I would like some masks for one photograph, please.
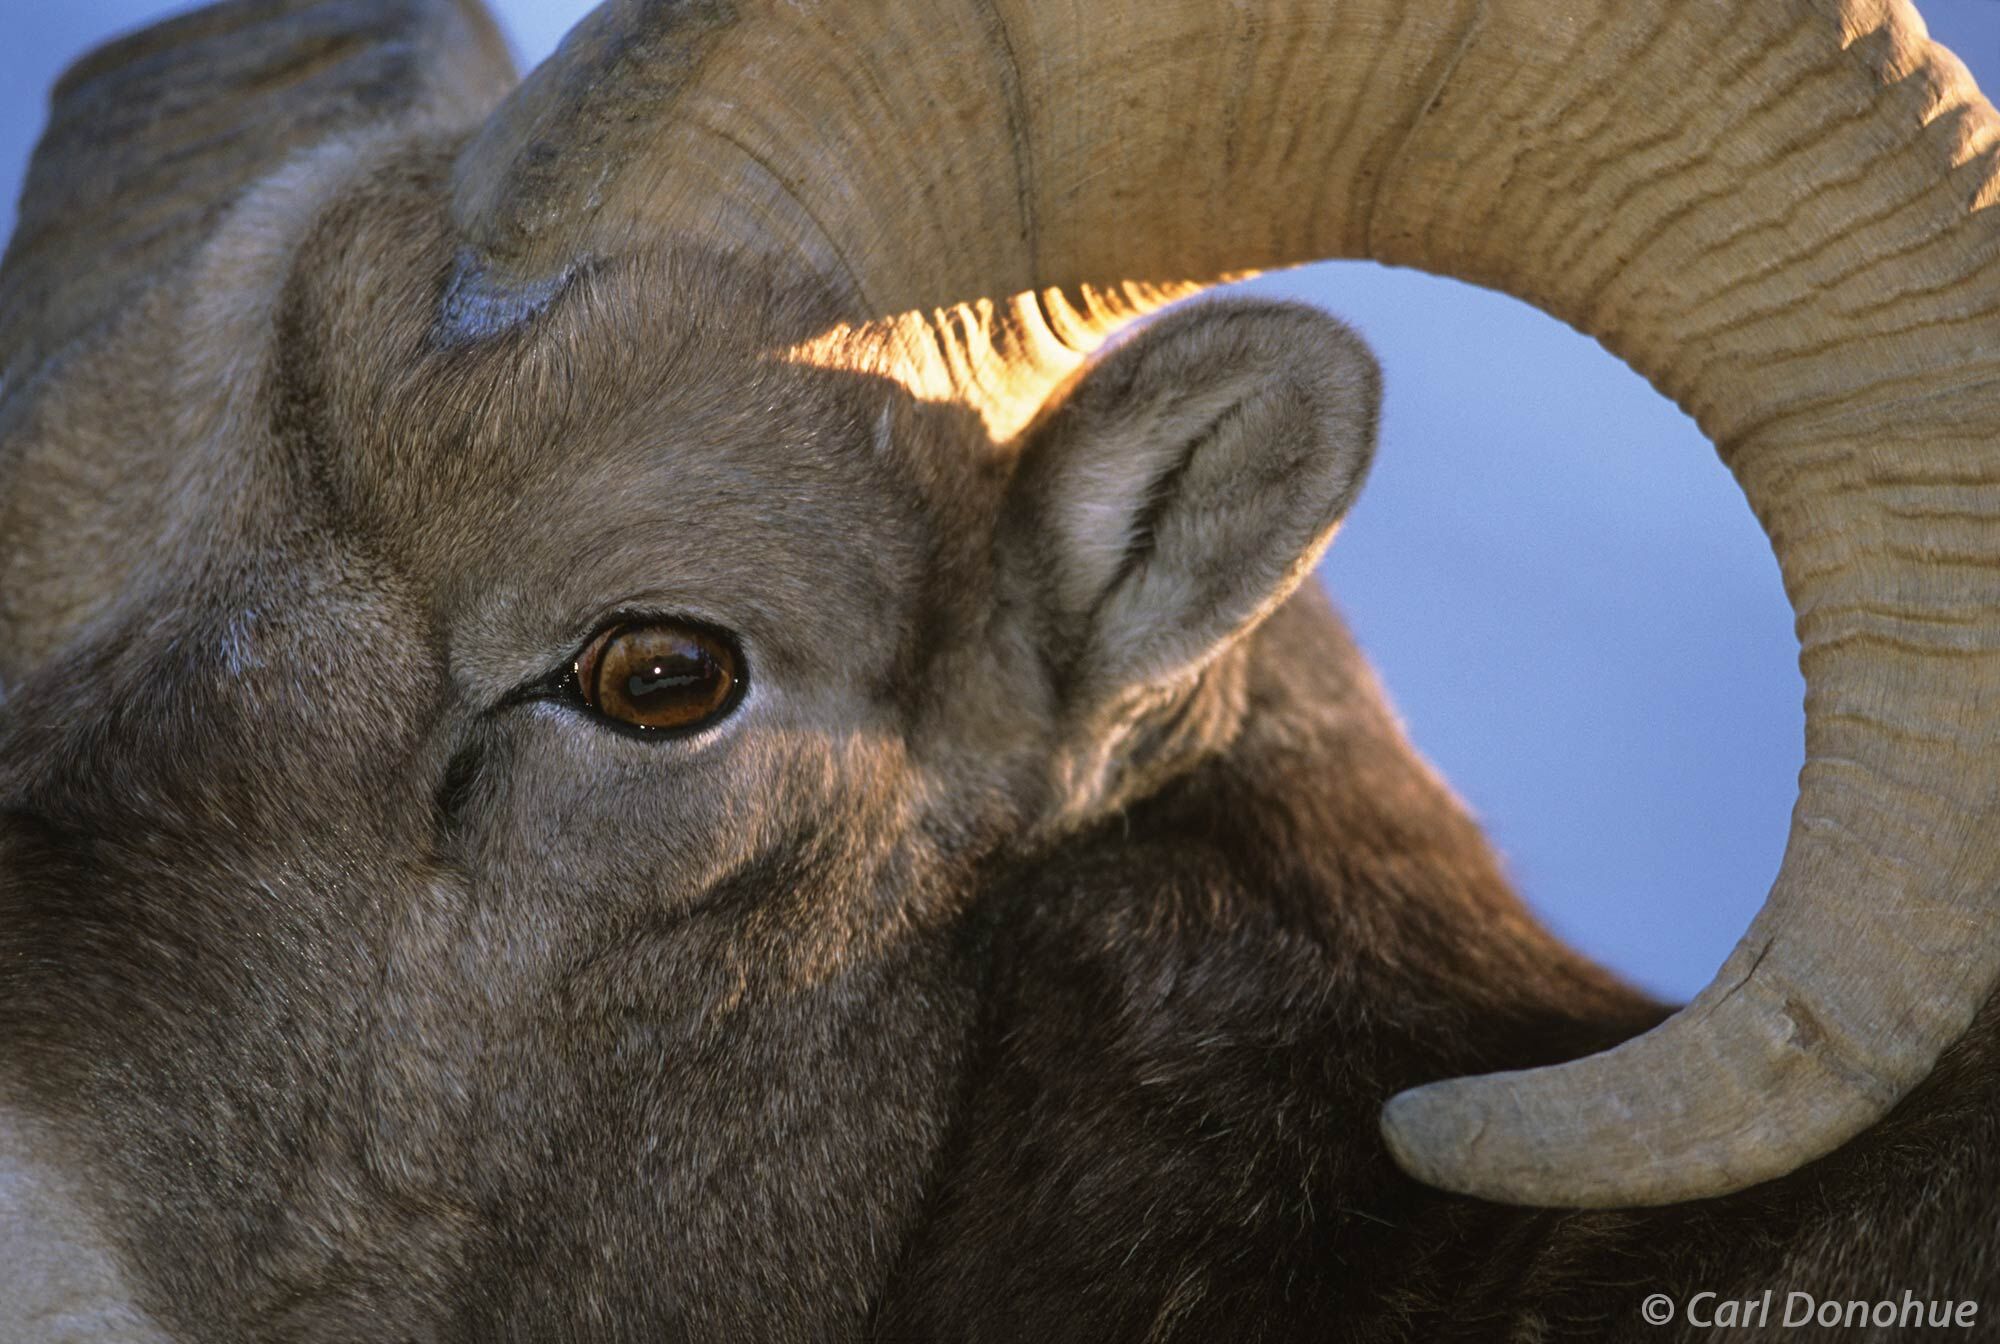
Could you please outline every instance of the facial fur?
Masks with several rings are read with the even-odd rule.
[[[1248,714],[1245,637],[1302,578],[1351,498],[1371,445],[1376,375],[1362,347],[1325,319],[1272,305],[1214,305],[1162,320],[1093,364],[1015,444],[993,446],[968,414],[916,401],[890,380],[782,359],[833,318],[821,291],[731,256],[670,246],[578,272],[534,322],[474,344],[442,335],[434,317],[457,260],[441,205],[452,146],[334,145],[242,205],[181,284],[125,318],[100,375],[87,367],[22,441],[16,511],[71,519],[72,539],[41,526],[10,550],[14,678],[0,757],[10,763],[4,946],[23,973],[0,979],[0,1024],[35,1060],[10,1104],[61,1126],[156,1320],[207,1337],[543,1337],[641,1328],[674,1336],[785,1339],[860,1326],[925,1213],[963,1087],[988,963],[982,891],[1228,747]],[[566,670],[609,621],[687,620],[730,633],[748,678],[734,711],[690,733],[646,740],[582,704]],[[124,439],[143,444],[130,487],[63,466]],[[182,349],[189,313],[211,339]]]
[[[970,976],[950,921],[977,855],[912,758],[913,688],[927,630],[921,577],[976,540],[946,528],[877,422],[900,415],[906,444],[934,428],[875,385],[773,362],[763,354],[814,316],[811,295],[776,291],[717,258],[661,256],[577,280],[534,337],[469,351],[430,341],[427,309],[452,258],[435,207],[440,157],[355,161],[310,221],[289,221],[299,252],[257,323],[266,340],[235,422],[151,450],[185,485],[152,510],[106,490],[106,524],[31,445],[22,510],[62,499],[81,529],[120,534],[89,587],[154,570],[113,606],[22,600],[9,720],[7,951],[55,971],[0,981],[0,1017],[40,1061],[27,1100],[83,1134],[101,1197],[169,1323],[219,1338],[362,1326],[504,1337],[510,1321],[567,1319],[581,1332],[640,1317],[699,1334],[781,1339],[860,1308],[917,1206],[969,1008]],[[736,633],[750,688],[729,720],[692,738],[653,743],[612,732],[543,686],[602,620],[621,611],[698,618]],[[148,362],[155,387],[101,434],[158,435],[157,397],[212,397],[211,372],[167,349]],[[212,245],[211,272],[265,235],[237,232]],[[173,313],[162,304],[128,340],[169,337]]]

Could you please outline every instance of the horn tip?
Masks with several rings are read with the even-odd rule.
[[[1448,1079],[1392,1095],[1381,1113],[1379,1127],[1387,1148],[1401,1170],[1429,1186],[1498,1203],[1532,1207],[1605,1208],[1658,1204],[1687,1197],[1686,1193],[1649,1188],[1638,1170],[1594,1171],[1580,1142],[1566,1142],[1529,1123],[1510,1102],[1517,1074]]]
[[[1463,1193],[1475,1193],[1464,1186],[1463,1159],[1476,1151],[1489,1126],[1485,1111],[1460,1104],[1455,1080],[1417,1087],[1394,1094],[1384,1106],[1380,1118],[1380,1132],[1394,1160],[1406,1173],[1426,1184]]]

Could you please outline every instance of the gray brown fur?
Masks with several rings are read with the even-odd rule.
[[[1409,747],[1326,601],[1298,583],[1351,497],[1373,439],[1374,367],[1351,335],[1301,310],[1222,304],[1170,315],[1102,358],[1011,452],[992,452],[977,422],[876,379],[771,358],[825,326],[830,302],[809,283],[672,245],[579,272],[531,324],[487,342],[440,341],[433,319],[455,267],[449,169],[461,132],[379,134],[359,125],[244,195],[208,241],[8,415],[0,557],[0,1114],[38,1133],[146,1319],[185,1340],[1658,1339],[1636,1316],[1649,1291],[1985,1298],[2000,1312],[1993,1011],[1889,1121],[1832,1158],[1733,1198],[1639,1213],[1531,1213],[1437,1193],[1397,1173],[1374,1127],[1384,1097],[1425,1078],[1569,1058],[1649,1027],[1663,1011],[1582,962],[1522,911],[1472,822]],[[700,617],[740,633],[754,678],[745,706],[711,737],[660,744],[612,734],[557,698],[524,698],[608,613],[636,608]],[[1115,544],[1091,554],[1065,514],[1104,444],[1137,477],[1114,488]],[[38,1329],[0,1304],[0,1340]]]

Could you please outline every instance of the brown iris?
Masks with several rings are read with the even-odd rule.
[[[619,723],[645,730],[693,729],[721,715],[733,705],[741,679],[739,658],[733,646],[717,633],[700,627],[667,620],[626,622],[606,628],[585,646],[574,666],[581,697],[591,709]]]

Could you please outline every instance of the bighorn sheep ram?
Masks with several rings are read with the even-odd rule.
[[[129,1340],[1550,1339],[1645,1333],[1641,1297],[2000,1300],[1996,890],[2000,864],[2000,120],[1900,0],[1255,0],[612,0],[519,86],[478,0],[237,0],[107,46],[61,82],[0,287],[0,1338]],[[1406,745],[1328,607],[1299,583],[1350,501],[1372,446],[1376,373],[1356,339],[1306,310],[1226,301],[1188,305],[1104,343],[1127,319],[1235,272],[1334,255],[1369,255],[1502,287],[1597,335],[1698,417],[1768,529],[1797,612],[1810,727],[1789,852],[1766,906],[1708,991],[1670,1017],[1564,949],[1522,912],[1473,827]]]

